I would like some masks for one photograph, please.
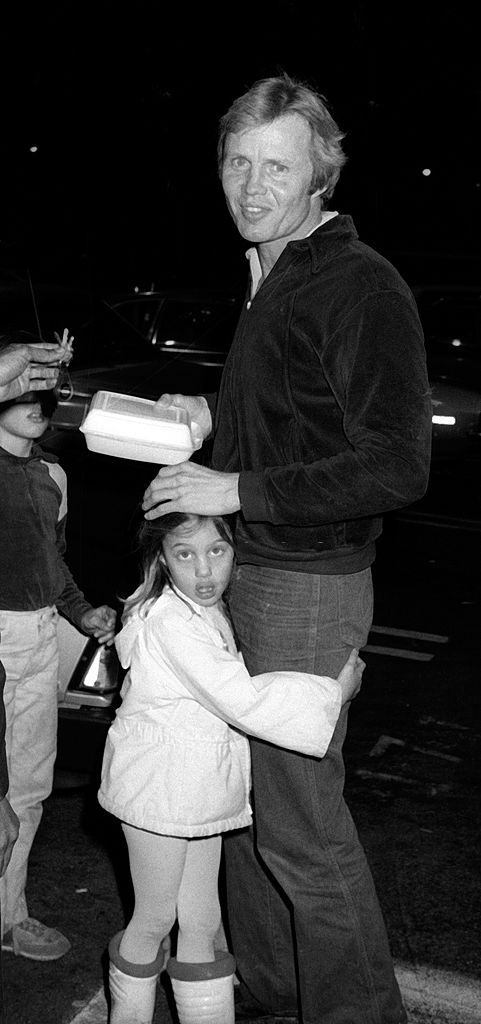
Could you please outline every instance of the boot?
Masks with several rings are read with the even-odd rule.
[[[223,951],[215,951],[215,961],[203,963],[191,963],[179,962],[175,957],[168,960],[167,971],[170,977],[180,1024],[234,1024],[234,981],[235,961],[230,953]]]
[[[109,944],[109,984],[111,1000],[111,1007],[109,1020],[110,1024],[151,1024],[155,1007],[156,989],[160,972],[164,969],[167,955],[165,947],[166,939],[161,945],[157,959],[149,964],[133,964],[124,959],[119,952],[119,945],[123,934],[122,930],[114,936]]]

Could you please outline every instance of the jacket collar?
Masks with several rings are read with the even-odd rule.
[[[313,271],[317,273],[321,266],[331,259],[350,242],[358,240],[358,235],[352,219],[349,215],[340,214],[322,225],[306,238],[296,240],[288,243],[285,250],[302,253],[309,252],[311,258]]]

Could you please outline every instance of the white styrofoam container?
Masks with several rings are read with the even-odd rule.
[[[89,410],[80,429],[84,433],[88,448],[94,452],[134,460],[166,465],[179,463],[188,460],[194,451],[189,415],[185,410],[173,407],[154,411],[155,402],[143,398],[106,391],[99,391],[93,396]]]

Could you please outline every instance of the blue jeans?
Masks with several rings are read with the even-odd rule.
[[[402,1024],[406,1017],[395,976],[385,929],[371,874],[353,822],[343,798],[344,774],[342,748],[347,726],[347,706],[342,712],[327,754],[321,759],[306,757],[251,738],[253,785],[254,827],[227,834],[224,839],[229,923],[239,974],[253,996],[270,1012],[301,1012],[303,1024]],[[240,646],[251,675],[275,669],[305,671],[336,677],[352,648],[365,646],[372,619],[372,586],[370,569],[346,576],[319,576],[243,564],[235,570],[229,603]]]

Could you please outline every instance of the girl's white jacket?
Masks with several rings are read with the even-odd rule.
[[[228,621],[218,605],[208,608],[194,604],[167,587],[143,618],[135,613],[117,636],[116,645],[123,668],[129,668],[122,690],[122,702],[107,736],[99,795],[101,806],[128,824],[153,832],[182,837],[206,836],[247,825],[252,817],[249,801],[250,779],[250,753],[246,733],[283,747],[321,758],[329,745],[341,708],[341,688],[337,681],[327,677],[283,671],[250,676],[236,647]]]

